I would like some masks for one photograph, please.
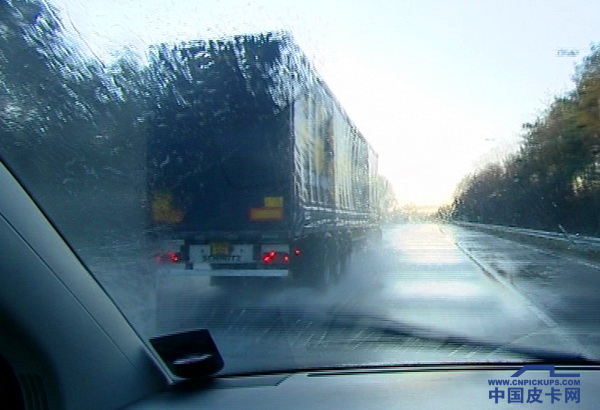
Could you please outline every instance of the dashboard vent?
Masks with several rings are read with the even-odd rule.
[[[49,409],[48,402],[44,386],[42,377],[36,374],[19,374],[18,378],[22,387],[23,395],[27,410],[45,410]]]

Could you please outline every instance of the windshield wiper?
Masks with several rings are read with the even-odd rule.
[[[535,347],[519,346],[476,339],[460,335],[454,335],[428,328],[421,327],[392,320],[368,316],[363,314],[351,315],[344,314],[343,316],[337,316],[327,325],[347,328],[351,327],[378,334],[386,338],[388,343],[401,338],[413,338],[424,342],[437,343],[440,348],[459,348],[465,346],[488,350],[492,353],[501,352],[524,356],[537,363],[578,365],[589,364],[600,364],[599,360],[588,357],[580,353],[558,351]]]

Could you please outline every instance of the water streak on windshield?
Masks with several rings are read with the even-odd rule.
[[[524,43],[531,61],[539,57],[547,66],[523,63],[523,81],[513,69],[517,63],[494,62],[494,53],[480,45],[480,38],[454,24],[462,12],[440,5],[431,10],[411,5],[338,5],[329,25],[297,4],[256,7],[276,19],[255,21],[245,8],[217,25],[229,4],[206,7],[204,24],[197,6],[171,4],[172,12],[154,1],[127,24],[103,14],[74,1],[0,1],[0,157],[23,184],[143,338],[194,328],[209,328],[224,357],[228,373],[298,368],[403,363],[531,360],[530,349],[600,357],[597,309],[600,304],[600,217],[600,48],[593,44],[588,52],[574,42],[542,47],[561,68],[554,68]],[[497,40],[515,27],[485,25],[487,15],[464,3],[465,26],[492,42],[500,56],[507,51]],[[198,21],[178,27],[173,21],[184,22],[194,10]],[[544,85],[529,88],[533,71]],[[541,108],[538,103],[550,89],[552,97]],[[544,30],[531,26],[531,42]],[[380,28],[393,28],[389,35],[378,34]],[[463,41],[461,47],[451,46],[450,39]],[[130,4],[114,6],[125,14]],[[138,34],[146,26],[148,38]],[[318,9],[331,13],[329,4]]]

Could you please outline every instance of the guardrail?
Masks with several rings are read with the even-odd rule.
[[[453,224],[495,235],[501,237],[540,247],[547,248],[564,252],[596,261],[600,261],[600,238],[579,235],[570,233],[559,225],[560,232],[552,232],[521,228],[465,222],[453,221]]]

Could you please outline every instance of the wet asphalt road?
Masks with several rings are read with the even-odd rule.
[[[154,292],[147,292],[147,307],[133,319],[147,336],[196,328],[209,328],[226,360],[226,371],[231,372],[336,366],[350,364],[383,364],[416,362],[489,361],[520,360],[524,358],[472,344],[446,344],[424,339],[420,336],[454,335],[493,344],[582,353],[600,357],[600,315],[600,266],[456,226],[432,224],[407,224],[386,228],[382,240],[353,251],[351,269],[341,280],[325,289],[315,289],[304,286],[284,286],[278,282],[258,280],[236,289],[222,289],[211,287],[206,277],[174,276],[165,270],[159,271],[153,283]]]
[[[579,348],[591,356],[600,358],[600,264],[554,251],[499,238],[494,236],[458,228],[452,228],[458,245],[486,271],[492,273],[494,278],[523,297],[532,309],[549,324],[568,334],[579,343]]]

